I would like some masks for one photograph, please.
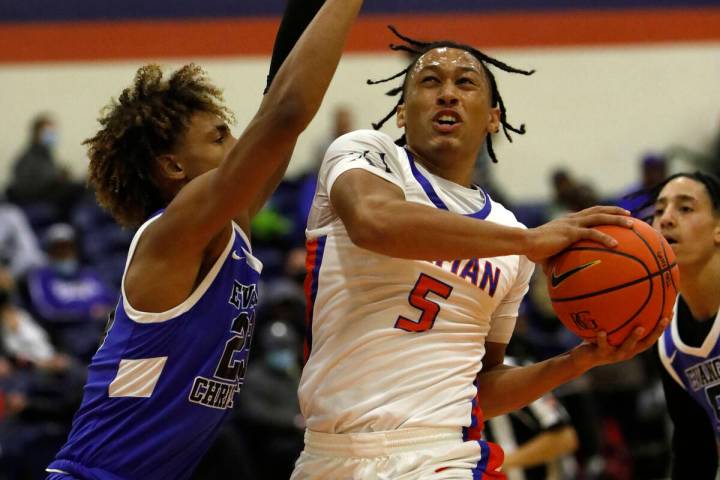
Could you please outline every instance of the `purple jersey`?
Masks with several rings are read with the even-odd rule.
[[[670,325],[659,339],[659,350],[661,362],[671,377],[705,410],[712,425],[716,437],[720,442],[720,313],[716,316],[709,332],[702,344],[698,347],[689,346],[683,342],[678,331],[679,309],[676,305],[675,312],[675,317]]]
[[[116,309],[114,321],[103,344],[92,359],[82,404],[75,416],[68,441],[48,468],[49,472],[65,472],[79,478],[104,479],[179,479],[188,478],[213,441],[223,422],[230,413],[236,393],[243,383],[255,320],[255,306],[258,300],[257,285],[262,265],[251,253],[249,242],[241,230],[235,226],[231,240],[202,282],[185,302],[168,311],[156,314],[136,311],[127,303],[124,292]],[[153,218],[136,233],[128,255],[130,260],[140,235]]]

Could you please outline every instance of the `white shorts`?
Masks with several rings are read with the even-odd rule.
[[[328,434],[310,431],[305,432],[305,449],[297,460],[291,480],[397,480],[441,479],[496,480],[507,478],[497,469],[502,465],[503,453],[499,446],[483,441],[463,441],[461,432],[457,429],[436,429],[410,428],[396,431],[346,434]]]

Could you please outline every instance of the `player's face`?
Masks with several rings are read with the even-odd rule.
[[[709,195],[706,188],[702,183],[687,177],[678,177],[667,184],[660,193],[656,202],[653,220],[653,227],[661,233],[670,244],[677,257],[679,266],[702,266],[708,262],[720,247],[720,219],[715,212]]]
[[[405,129],[408,145],[421,154],[440,154],[448,149],[477,154],[485,139],[487,134],[497,132],[499,125],[499,110],[491,106],[491,91],[489,81],[480,62],[469,51],[453,48],[438,48],[428,52],[420,58],[409,73],[405,90],[405,103],[398,108],[398,126]]]
[[[236,139],[232,135],[229,128],[224,121],[213,114],[206,112],[197,112],[191,117],[191,121],[184,135],[180,138],[173,154],[174,160],[185,175],[185,179],[189,181],[203,174],[212,169],[217,168],[236,143]]]

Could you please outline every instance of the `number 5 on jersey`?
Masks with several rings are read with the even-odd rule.
[[[444,299],[449,297],[453,289],[453,287],[425,274],[421,274],[408,297],[409,304],[422,312],[418,320],[412,320],[399,315],[394,327],[410,332],[423,332],[432,329],[435,321],[440,311],[440,305],[427,298],[427,295],[432,293]]]

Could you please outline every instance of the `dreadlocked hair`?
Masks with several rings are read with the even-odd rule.
[[[413,69],[418,61],[425,53],[438,48],[453,48],[467,51],[477,59],[482,66],[490,85],[492,106],[500,109],[500,120],[504,134],[509,142],[513,141],[510,133],[525,134],[525,125],[521,123],[520,127],[515,127],[508,122],[506,107],[498,89],[496,80],[488,65],[495,67],[506,72],[520,74],[528,76],[533,74],[536,70],[523,70],[512,67],[483,53],[471,46],[462,44],[447,40],[429,42],[417,40],[401,34],[394,26],[390,25],[388,27],[396,37],[402,40],[405,44],[390,44],[390,50],[406,52],[412,56],[412,60],[406,68],[390,77],[378,80],[367,80],[368,85],[374,85],[388,82],[403,77],[403,84],[388,91],[386,95],[394,97],[400,95],[399,100],[390,112],[378,122],[371,125],[377,130],[395,115],[399,106],[404,104],[405,98],[405,91],[407,84],[409,72]],[[486,144],[489,156],[493,162],[497,164],[497,159],[493,148],[491,134],[486,137]],[[400,146],[406,146],[406,136],[404,135],[395,142]]]
[[[117,222],[126,227],[137,227],[155,211],[164,207],[166,202],[152,177],[153,160],[159,155],[171,152],[187,128],[193,115],[198,112],[208,112],[216,115],[225,121],[233,121],[233,115],[222,103],[223,99],[221,90],[209,82],[203,69],[194,64],[185,65],[165,80],[160,66],[151,64],[138,68],[132,85],[124,90],[118,99],[103,108],[99,121],[101,128],[95,135],[82,143],[87,146],[90,160],[88,182],[95,190],[96,197],[100,205],[111,213]]]
[[[716,216],[720,216],[720,180],[715,175],[699,171],[693,172],[681,172],[671,175],[657,185],[631,193],[623,198],[632,199],[641,197],[648,199],[643,204],[632,211],[633,215],[637,215],[655,204],[660,193],[667,184],[678,178],[687,178],[699,182],[704,186],[713,206],[713,211]],[[647,222],[652,221],[652,215],[642,219]]]

